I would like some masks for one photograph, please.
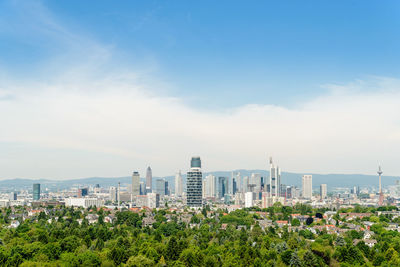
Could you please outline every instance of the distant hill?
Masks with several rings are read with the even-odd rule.
[[[116,186],[119,181],[123,187],[131,183],[131,177],[116,177],[112,178],[108,177],[91,177],[89,178],[61,180],[39,179],[16,179],[0,180],[0,191],[4,192],[24,190],[32,190],[32,183],[40,183],[43,189],[48,188],[52,190],[61,190],[76,186],[89,186],[98,184],[102,187]],[[377,175],[347,174],[323,174],[301,173],[295,173],[283,172],[281,181],[283,184],[301,186],[301,178],[303,174],[313,174],[313,187],[317,188],[319,185],[324,183],[328,185],[328,190],[334,187],[351,187],[355,186],[366,187],[377,187],[378,179]],[[269,172],[265,170],[245,170],[234,170],[233,172],[239,172],[243,176],[249,176],[253,173],[260,173],[262,177],[269,177]],[[383,176],[382,179],[383,186],[393,185],[396,180],[400,180],[400,177],[388,176]],[[230,176],[232,171],[216,171],[214,172],[207,172],[203,174],[204,178],[207,174],[212,174],[216,176]],[[168,181],[170,188],[174,188],[174,176],[163,177]],[[161,177],[153,177],[153,188],[155,185],[155,180]],[[186,175],[183,174],[184,185],[186,182]],[[145,181],[143,177],[141,181]]]

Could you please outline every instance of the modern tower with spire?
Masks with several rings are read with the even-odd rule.
[[[270,177],[269,181],[270,187],[270,197],[272,198],[276,198],[280,197],[281,177],[281,172],[279,167],[274,165],[273,162],[272,158],[271,156],[269,161],[270,165]]]

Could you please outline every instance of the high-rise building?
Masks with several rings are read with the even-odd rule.
[[[165,181],[165,195],[170,195],[169,185],[168,181]]]
[[[243,181],[243,192],[249,192],[249,185],[250,183],[249,178],[248,176],[244,176]]]
[[[135,196],[140,195],[140,176],[139,172],[135,171],[132,175],[132,187],[131,192],[133,197],[137,197]]]
[[[187,205],[190,207],[201,207],[202,205],[202,192],[203,190],[202,185],[202,181],[201,162],[200,157],[192,157],[191,162],[191,166],[190,170],[187,174]]]
[[[302,180],[302,197],[307,199],[311,199],[312,195],[312,175],[303,175]]]
[[[140,181],[140,195],[146,195],[147,191],[145,182]]]
[[[225,187],[226,183],[225,180],[226,182],[226,177],[218,177],[217,193],[217,197],[221,199],[222,198],[225,196],[226,192]]]
[[[118,198],[117,189],[117,188],[113,186],[111,187],[110,187],[109,191],[110,195],[110,199],[112,202],[116,202]]]
[[[251,182],[249,183],[254,185],[254,192],[260,192],[261,190],[261,174],[259,173],[252,173],[250,179]]]
[[[245,207],[248,208],[253,206],[254,194],[253,192],[246,192],[245,195]]]
[[[156,180],[156,186],[155,191],[160,197],[164,197],[165,196],[166,188],[166,181],[163,179],[160,178]]]
[[[181,197],[183,193],[182,178],[181,171],[180,171],[176,174],[175,179],[175,195],[180,197],[180,195]]]
[[[147,203],[149,204],[147,204],[149,208],[157,208],[159,207],[160,199],[160,195],[156,193],[148,193],[147,196]]]
[[[216,195],[216,176],[215,176],[211,174],[209,175],[207,175],[205,179],[204,194],[205,197],[215,197]]]
[[[33,200],[37,200],[36,201],[40,199],[40,185],[39,183],[35,183],[34,185],[33,183]]]
[[[327,184],[321,184],[320,187],[320,194],[321,200],[326,198],[327,196]]]
[[[146,171],[146,193],[151,192],[152,192],[152,170],[150,166],[149,166]]]
[[[280,187],[281,181],[281,172],[279,167],[274,165],[273,163],[272,156],[270,159],[270,182],[269,180],[270,188],[270,196],[273,197],[280,197],[281,194],[280,193],[281,185]]]

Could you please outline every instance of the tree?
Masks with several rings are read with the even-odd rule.
[[[302,266],[302,263],[299,257],[296,252],[293,252],[291,255],[290,262],[290,266],[298,267]]]
[[[166,254],[168,259],[171,260],[175,261],[176,260],[179,258],[179,247],[175,237],[173,236],[172,236],[169,241],[167,245],[167,254]]]
[[[294,226],[300,226],[300,221],[296,218],[295,218],[291,221],[291,225]]]
[[[133,256],[129,258],[126,264],[126,266],[131,267],[147,267],[154,266],[154,261],[142,255],[137,255],[139,256]]]
[[[320,266],[320,265],[317,259],[314,254],[310,251],[309,250],[304,254],[303,258],[304,266],[309,267],[316,267]]]

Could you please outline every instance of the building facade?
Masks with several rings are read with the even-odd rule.
[[[302,180],[302,197],[307,199],[311,199],[312,195],[312,175],[303,175]]]
[[[321,199],[325,199],[327,196],[327,184],[321,184],[320,187],[320,195]]]
[[[146,193],[148,193],[152,192],[152,170],[150,166],[149,166],[146,171]]]
[[[183,191],[183,184],[181,172],[180,170],[177,174],[176,172],[175,181],[175,195],[180,197],[181,195],[182,197]]]
[[[40,190],[40,185],[39,183],[35,183],[34,185],[33,183],[33,200],[35,201],[40,200],[40,194],[41,188]]]
[[[186,192],[187,198],[187,205],[190,207],[201,207],[203,202],[202,199],[203,192],[202,183],[203,185],[202,179],[201,162],[200,157],[192,157],[191,162],[191,166],[190,170],[187,174],[187,188]]]
[[[135,171],[132,175],[132,187],[131,192],[134,197],[138,195],[140,195],[140,176],[139,172]]]

